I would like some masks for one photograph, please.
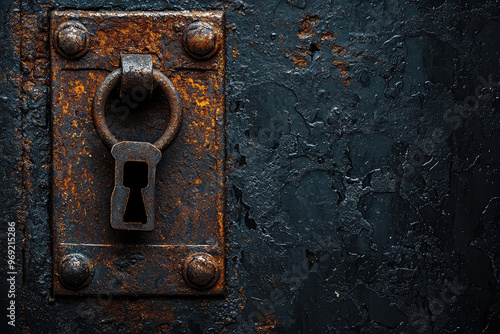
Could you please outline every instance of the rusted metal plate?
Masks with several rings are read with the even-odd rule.
[[[113,294],[122,295],[219,295],[224,292],[224,160],[224,74],[225,70],[224,21],[222,12],[108,12],[58,11],[51,14],[51,45],[53,180],[52,215],[54,270],[53,291],[55,295]],[[113,230],[110,223],[110,204],[114,183],[114,158],[95,131],[92,120],[92,106],[94,95],[101,81],[110,73],[120,67],[120,54],[151,54],[153,59],[153,68],[167,76],[176,88],[181,98],[183,121],[177,137],[164,152],[156,167],[154,229],[150,231]],[[163,134],[169,123],[168,99],[157,86],[150,99],[134,92],[120,98],[118,86],[107,98],[105,117],[112,134],[120,141],[155,142]]]

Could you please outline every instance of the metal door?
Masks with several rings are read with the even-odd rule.
[[[398,333],[500,333],[499,269],[500,167],[499,135],[500,131],[500,7],[496,0],[394,0],[374,1],[321,0],[193,1],[5,0],[0,3],[2,34],[0,139],[1,201],[1,333]],[[224,280],[217,294],[198,296],[139,295],[104,293],[71,296],[54,294],[53,252],[51,223],[53,212],[53,160],[50,39],[50,16],[55,11],[139,12],[144,11],[222,11],[225,16],[225,162],[224,166],[225,208]],[[134,267],[142,258],[130,256],[119,265]]]

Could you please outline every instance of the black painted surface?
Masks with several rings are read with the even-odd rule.
[[[500,163],[499,150],[500,108],[500,12],[498,0],[366,1],[313,1],[299,0],[207,2],[70,0],[64,1],[2,2],[1,104],[2,245],[6,237],[6,221],[18,222],[18,258],[23,260],[23,274],[16,277],[23,294],[17,296],[16,330],[23,333],[115,333],[119,332],[228,333],[500,333],[499,255]],[[54,9],[131,10],[201,10],[226,9],[228,27],[227,120],[227,168],[228,286],[226,298],[209,300],[179,299],[144,301],[103,296],[50,301],[51,271],[49,215],[50,189],[49,92],[47,78],[46,50],[38,48],[40,36],[47,35],[47,12]],[[15,37],[20,26],[24,32],[20,52]],[[4,273],[6,248],[2,246],[2,273]],[[1,330],[9,331],[3,315]],[[2,278],[2,301],[7,286]]]

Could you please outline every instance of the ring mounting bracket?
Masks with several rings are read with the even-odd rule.
[[[224,294],[224,218],[224,115],[225,111],[224,92],[225,54],[224,18],[222,12],[110,12],[56,11],[51,13],[51,63],[53,164],[52,199],[52,220],[54,269],[53,292],[54,296],[95,294],[148,296],[197,295],[203,296]],[[112,229],[110,225],[110,204],[114,180],[114,160],[109,148],[125,139],[148,141],[165,150],[156,167],[154,206],[155,228],[151,231],[125,231]],[[93,98],[101,82],[118,68],[126,68],[126,78],[114,84],[103,106],[103,116],[110,129],[103,140],[94,129],[92,114]],[[166,106],[172,111],[172,103],[157,82],[162,74],[169,79],[178,92],[182,104],[183,122],[173,142],[166,133],[171,117],[162,118]],[[144,73],[136,72],[126,55],[145,55],[140,68],[153,68]],[[152,112],[146,118],[139,109],[144,102]],[[207,267],[214,278],[197,275],[197,269],[205,273]],[[137,79],[144,86],[144,90],[135,90]],[[200,23],[207,28],[195,30]],[[158,142],[149,141],[148,134]]]

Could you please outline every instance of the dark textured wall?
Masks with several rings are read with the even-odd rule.
[[[500,333],[499,275],[500,153],[498,148],[500,129],[500,2],[492,0],[358,1],[347,0],[199,1],[76,0],[58,1],[17,0],[1,2],[1,150],[2,220],[0,241],[5,244],[7,221],[17,222],[19,263],[16,330],[21,333],[324,333]],[[109,295],[51,301],[50,194],[50,110],[48,72],[48,11],[55,9],[114,10],[226,10],[227,23],[227,196],[228,276],[226,299],[118,299]],[[5,273],[5,247],[1,246],[1,273]],[[2,333],[10,331],[2,314]],[[8,287],[2,278],[2,301]]]

